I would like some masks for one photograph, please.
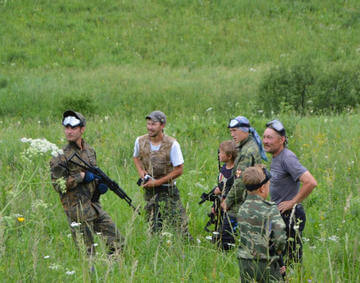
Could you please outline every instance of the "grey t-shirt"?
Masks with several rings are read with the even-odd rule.
[[[270,181],[270,192],[271,200],[278,204],[283,201],[291,200],[299,192],[300,184],[299,179],[307,170],[299,161],[295,154],[287,148],[283,148],[285,149],[277,156],[273,158],[270,169],[272,177]]]

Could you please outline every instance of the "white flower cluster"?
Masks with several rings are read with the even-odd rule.
[[[33,210],[40,208],[45,209],[49,208],[48,207],[48,204],[42,200],[40,199],[38,199],[34,201],[31,206]]]
[[[58,179],[55,182],[59,187],[61,193],[64,194],[66,193],[66,179],[65,181],[64,177],[62,177]]]
[[[23,137],[25,138],[21,138],[21,142],[26,143],[30,143],[30,147],[26,150],[23,153],[25,157],[31,158],[37,155],[43,155],[47,153],[48,152],[50,152],[52,156],[56,157],[60,154],[63,154],[63,151],[60,149],[54,144],[50,142],[43,138],[41,139],[35,139],[27,138]]]

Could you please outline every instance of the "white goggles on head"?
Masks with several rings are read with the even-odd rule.
[[[67,126],[75,127],[80,126],[81,122],[79,119],[73,116],[69,116],[65,117],[62,124],[66,127]]]

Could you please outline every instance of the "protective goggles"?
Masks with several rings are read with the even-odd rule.
[[[280,121],[275,119],[276,120],[269,121],[271,122],[266,123],[266,127],[269,128],[275,129],[274,130],[282,135],[285,135],[285,129],[283,125]]]
[[[271,178],[272,177],[270,172],[265,168],[263,168],[263,172],[265,176],[265,178],[261,183],[257,184],[245,185],[246,189],[250,191],[252,191],[256,190],[261,187],[268,182]]]
[[[228,128],[238,128],[243,127],[250,128],[250,124],[248,123],[241,122],[234,118],[235,119],[230,119],[228,126]]]
[[[82,125],[82,122],[77,118],[73,116],[69,116],[65,117],[62,124],[66,127],[66,126],[75,127]]]

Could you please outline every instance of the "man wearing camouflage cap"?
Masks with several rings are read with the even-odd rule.
[[[70,225],[73,238],[76,244],[78,244],[77,234],[82,234],[85,246],[89,255],[94,253],[93,236],[94,232],[101,234],[104,238],[109,249],[109,253],[120,250],[123,244],[123,239],[110,217],[102,208],[99,201],[99,194],[107,192],[107,186],[93,174],[74,164],[69,161],[70,157],[76,152],[84,161],[93,166],[96,166],[96,154],[94,149],[88,145],[82,137],[85,131],[86,121],[82,114],[71,110],[63,112],[62,123],[64,127],[64,132],[68,143],[63,150],[64,154],[53,158],[50,162],[51,176],[52,183],[56,191],[59,193],[62,204]]]
[[[174,138],[164,134],[164,128],[166,124],[166,117],[164,113],[160,111],[152,111],[146,118],[146,122],[148,134],[138,137],[135,142],[133,158],[136,168],[140,177],[138,184],[144,188],[144,197],[146,202],[145,209],[147,219],[150,223],[152,233],[162,230],[160,229],[172,228],[186,236],[191,238],[187,227],[188,220],[183,206],[181,202],[179,191],[176,185],[175,179],[179,177],[183,172],[184,159],[178,142]]]

